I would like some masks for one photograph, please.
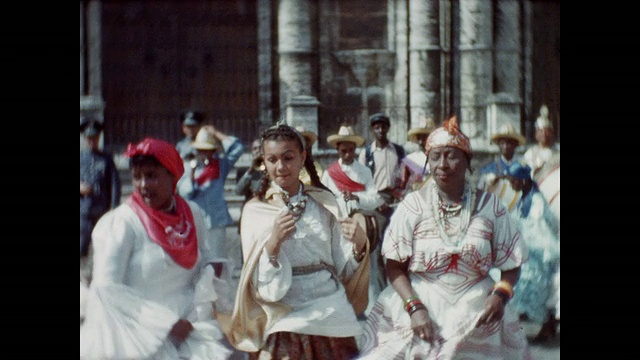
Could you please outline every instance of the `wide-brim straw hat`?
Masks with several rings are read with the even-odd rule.
[[[295,129],[300,133],[302,134],[305,139],[306,143],[307,141],[307,146],[313,146],[317,140],[317,135],[314,133],[310,131],[305,130],[305,128],[301,126],[297,126]]]
[[[499,139],[511,139],[517,141],[519,146],[526,144],[526,139],[521,135],[517,132],[513,125],[509,123],[505,123],[500,127],[498,132],[491,137],[491,141],[496,144],[498,143]]]
[[[337,147],[337,143],[342,142],[351,142],[355,143],[357,147],[361,146],[365,143],[365,138],[356,134],[351,126],[341,126],[337,134],[331,135],[327,137],[327,143],[334,147]]]
[[[195,149],[202,150],[214,150],[219,148],[219,143],[217,139],[205,128],[201,128],[198,132],[195,139],[191,144]]]
[[[412,142],[419,142],[418,136],[423,135],[427,136],[436,129],[435,123],[432,118],[427,118],[429,119],[424,120],[420,126],[413,128],[408,131],[408,140]]]

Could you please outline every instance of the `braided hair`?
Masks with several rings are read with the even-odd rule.
[[[285,124],[278,124],[265,130],[261,135],[261,147],[264,147],[264,142],[269,140],[280,141],[295,141],[300,152],[305,151],[306,143],[302,134],[292,127]],[[320,181],[310,149],[306,149],[307,153],[304,166],[310,176],[311,181],[311,185],[332,192]],[[261,178],[258,188],[254,193],[260,200],[264,200],[264,196],[269,186],[270,180],[269,176],[266,175]]]

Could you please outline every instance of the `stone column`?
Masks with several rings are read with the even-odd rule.
[[[518,1],[496,1],[495,17],[495,31],[494,48],[495,60],[494,69],[495,85],[493,89],[495,93],[509,93],[517,98],[521,98],[521,69],[522,63],[521,59],[522,53],[521,48],[522,48],[520,39],[522,34],[520,22],[521,16],[521,3]]]
[[[279,116],[273,113],[273,99],[272,84],[274,80],[272,75],[273,73],[273,65],[272,61],[275,57],[273,52],[272,41],[273,37],[272,28],[272,10],[271,6],[272,2],[269,0],[258,0],[257,7],[258,66],[259,106],[259,133],[271,125],[274,119],[274,115]]]
[[[86,24],[87,26],[86,31],[88,51],[87,61],[88,71],[88,94],[95,96],[102,97],[102,90],[101,47],[102,47],[101,40],[101,25],[102,5],[100,0],[93,0],[88,3],[86,17],[87,19]]]
[[[470,137],[473,150],[479,150],[488,146],[484,140],[485,126],[485,109],[488,97],[493,93],[492,82],[492,53],[493,33],[492,2],[484,0],[465,0],[459,2],[460,20],[459,30],[460,38],[459,42],[460,82],[460,113],[458,117],[462,131]]]
[[[313,96],[302,95],[293,97],[287,105],[286,112],[286,123],[291,126],[296,127],[301,126],[306,130],[318,134],[318,109],[320,102]],[[316,141],[312,148],[314,153],[317,153],[319,141]]]
[[[410,70],[409,85],[410,127],[418,126],[421,118],[427,118],[440,119],[442,112],[440,105],[441,90],[440,75],[441,64],[440,25],[439,1],[420,1],[414,0],[409,2],[409,66]]]
[[[409,24],[408,7],[408,0],[388,0],[389,8],[388,37],[389,49],[395,56],[395,68],[392,86],[387,86],[386,106],[395,105],[393,108],[389,108],[385,111],[392,121],[392,125],[389,131],[388,136],[390,140],[401,144],[405,142],[409,124],[408,123],[409,113],[406,105],[409,105],[409,85],[408,80],[411,74],[409,64],[409,43],[408,28]],[[367,130],[369,125],[367,122]]]
[[[294,0],[280,0],[278,4],[278,42],[280,93],[280,107],[285,106],[295,97],[300,95],[317,96],[317,64],[316,53],[317,27],[316,22],[317,14],[316,1]]]

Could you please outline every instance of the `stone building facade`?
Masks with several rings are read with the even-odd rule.
[[[238,136],[247,144],[261,130],[281,118],[319,133],[318,154],[329,148],[324,139],[346,123],[369,140],[368,116],[377,112],[387,113],[393,122],[389,136],[394,142],[405,143],[407,131],[426,117],[431,117],[439,124],[451,115],[457,115],[463,131],[471,137],[474,149],[481,153],[495,153],[498,149],[488,141],[502,122],[510,121],[532,142],[533,124],[541,104],[549,107],[559,141],[560,126],[560,2],[544,0],[272,0],[165,1],[161,2],[86,0],[80,2],[80,87],[81,105],[90,103],[105,116],[105,144],[115,149],[150,134],[175,142],[181,137],[176,115],[184,108],[197,107],[211,114],[209,121]]]

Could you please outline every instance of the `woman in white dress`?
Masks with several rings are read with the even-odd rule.
[[[432,177],[420,189],[408,194],[395,211],[385,234],[382,251],[390,284],[379,296],[367,320],[361,350],[363,359],[530,359],[526,336],[517,316],[507,304],[517,280],[520,266],[527,256],[527,249],[520,236],[515,222],[495,195],[476,190],[467,176],[472,155],[469,138],[460,132],[455,116],[431,133],[427,141],[426,152]],[[501,281],[496,282],[488,275],[491,267],[498,267],[502,273]]]
[[[173,144],[148,137],[138,144],[128,146],[126,154],[129,158],[134,191],[127,201],[101,218],[93,231],[94,257],[93,277],[89,288],[86,306],[86,317],[80,329],[80,359],[227,359],[232,352],[222,344],[223,334],[219,324],[213,316],[213,303],[218,299],[213,285],[220,281],[202,253],[206,226],[202,212],[195,204],[186,201],[175,192],[176,185],[184,171],[183,162]]]
[[[362,329],[356,318],[356,313],[366,308],[369,279],[368,243],[364,230],[352,219],[339,217],[337,203],[333,194],[320,184],[305,185],[298,178],[303,163],[310,173],[314,171],[312,159],[306,154],[303,135],[288,125],[277,125],[266,130],[262,135],[262,153],[268,176],[263,177],[263,185],[243,209],[241,235],[244,263],[231,322],[230,342],[237,348],[251,353],[249,359],[351,359],[358,355],[356,336],[361,335]]]

